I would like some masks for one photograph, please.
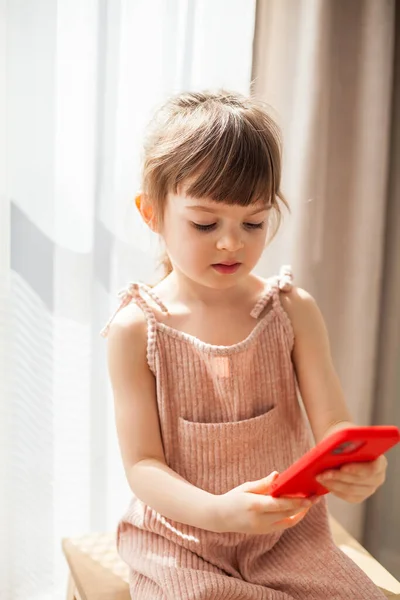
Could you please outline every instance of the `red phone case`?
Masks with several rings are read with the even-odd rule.
[[[328,490],[316,481],[315,477],[325,470],[338,468],[348,462],[366,462],[374,460],[395,445],[400,442],[400,430],[395,426],[367,426],[363,427],[348,428],[335,432],[315,446],[286,470],[279,475],[271,487],[270,495],[274,497],[284,496],[301,497],[327,494]]]

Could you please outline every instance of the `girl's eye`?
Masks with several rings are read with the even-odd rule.
[[[217,223],[215,223],[204,225],[193,222],[192,221],[192,225],[197,229],[201,231],[210,231],[215,228],[216,224]]]
[[[244,226],[249,229],[262,229],[264,226],[264,220],[263,222],[257,223],[244,223]]]
[[[215,223],[204,225],[193,222],[192,221],[192,225],[197,229],[201,231],[210,231],[214,229],[218,225]],[[244,223],[243,226],[247,229],[251,230],[258,229],[262,229],[264,226],[264,222],[259,222],[261,223]]]

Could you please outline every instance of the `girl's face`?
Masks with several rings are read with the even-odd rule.
[[[268,221],[268,211],[263,203],[256,203],[246,207],[224,204],[205,199],[197,200],[180,193],[168,195],[163,220],[162,234],[169,257],[174,267],[190,279],[208,287],[225,288],[235,284],[250,273],[256,265],[265,247]]]

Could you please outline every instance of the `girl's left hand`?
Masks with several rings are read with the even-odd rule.
[[[387,465],[387,458],[382,454],[378,459],[370,462],[358,463],[349,463],[343,466],[339,469],[326,471],[316,478],[323,486],[336,496],[351,503],[360,503],[375,493],[375,492],[385,481]]]

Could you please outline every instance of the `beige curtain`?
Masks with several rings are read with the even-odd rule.
[[[284,166],[283,189],[292,207],[292,215],[287,218],[278,238],[265,253],[261,270],[269,274],[287,261],[293,265],[297,283],[315,296],[324,314],[329,330],[334,359],[355,421],[360,424],[399,422],[399,410],[395,415],[395,396],[400,392],[400,385],[394,381],[400,365],[399,347],[400,273],[395,257],[400,258],[399,236],[400,232],[398,196],[399,180],[395,174],[394,153],[399,157],[399,142],[392,137],[393,121],[399,115],[393,109],[394,76],[400,77],[395,68],[395,1],[390,0],[258,0],[254,49],[253,92],[272,107],[284,133]],[[370,503],[365,531],[373,527],[387,532],[387,539],[369,534],[364,537],[375,551],[397,547],[400,554],[400,541],[393,542],[390,531],[400,531],[400,514],[389,508],[395,490],[400,498],[399,484],[391,467],[385,488]],[[330,498],[330,511],[359,539],[363,535],[366,504],[353,506]]]
[[[376,370],[375,400],[373,418],[378,422],[396,423],[400,427],[400,168],[400,5],[397,1],[396,14],[396,32],[393,88],[392,117],[390,155],[390,167],[387,196],[387,207],[382,285],[381,309]],[[400,517],[398,508],[400,496],[400,451],[396,449],[389,455],[388,485],[372,498],[367,505],[365,541],[371,552],[377,556],[386,567],[400,579]]]

